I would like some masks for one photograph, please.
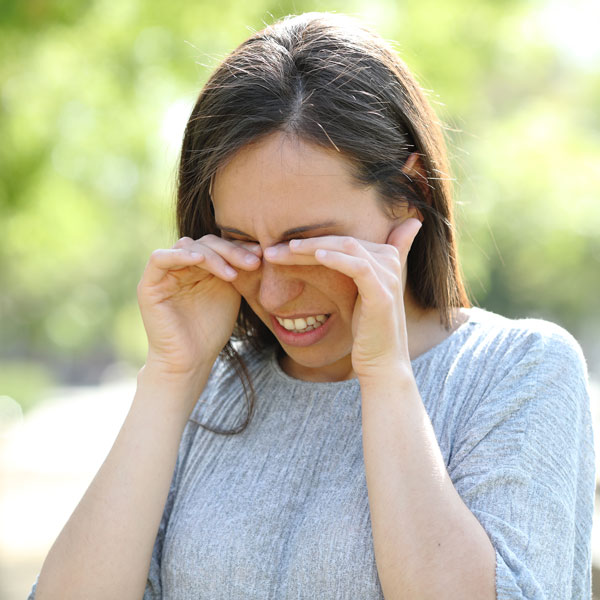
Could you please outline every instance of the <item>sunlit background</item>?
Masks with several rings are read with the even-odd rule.
[[[589,365],[595,417],[600,375],[600,80],[600,3],[596,0],[431,0],[294,2],[259,0],[118,0],[0,0],[0,466],[0,597],[10,600],[25,597],[47,551],[109,449],[132,398],[135,374],[145,359],[145,338],[136,304],[136,286],[150,251],[175,242],[173,211],[177,156],[185,123],[204,80],[223,57],[249,35],[282,15],[315,10],[343,12],[362,17],[392,43],[420,81],[446,129],[454,175],[463,266],[474,303],[507,316],[537,316],[560,323],[580,341]]]

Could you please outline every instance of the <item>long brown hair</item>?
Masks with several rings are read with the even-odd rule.
[[[413,75],[389,44],[363,23],[346,15],[314,12],[284,18],[249,37],[217,67],[200,93],[185,130],[178,173],[177,222],[180,235],[197,239],[208,233],[219,235],[209,194],[210,179],[241,147],[273,132],[284,131],[326,148],[334,148],[351,163],[355,180],[365,186],[373,186],[384,210],[391,216],[400,204],[414,205],[424,217],[423,226],[412,245],[407,262],[407,283],[416,302],[423,308],[438,308],[444,327],[451,329],[453,307],[470,307],[458,262],[449,171],[442,128]],[[219,433],[238,433],[246,427],[254,410],[254,391],[245,364],[231,343],[238,340],[260,351],[279,343],[243,299],[232,338],[222,352],[242,378],[248,406],[246,423],[232,431],[210,430]],[[417,182],[401,170],[412,152],[417,152],[426,178]]]

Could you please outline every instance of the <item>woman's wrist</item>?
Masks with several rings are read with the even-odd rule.
[[[183,373],[177,373],[164,369],[162,365],[148,362],[139,370],[137,377],[137,389],[134,401],[141,399],[146,406],[150,403],[156,403],[158,407],[168,410],[174,410],[178,413],[185,413],[186,420],[203,390],[211,370],[208,366],[200,367],[193,372]]]
[[[392,388],[400,392],[405,392],[416,387],[416,383],[411,364],[404,362],[399,362],[392,365],[381,366],[366,373],[358,373],[358,378],[363,394],[372,391],[378,392],[383,389],[387,389]]]

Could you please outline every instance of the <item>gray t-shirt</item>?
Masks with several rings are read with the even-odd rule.
[[[301,381],[284,374],[273,351],[262,354],[247,350],[244,355],[256,392],[255,414],[244,432],[230,436],[217,435],[199,426],[198,422],[226,429],[241,424],[247,415],[242,384],[231,368],[218,361],[184,431],[171,487],[153,553],[144,600],[237,599],[279,600],[324,598],[374,600],[383,599],[375,562],[362,445],[360,386],[357,379],[326,383]],[[586,365],[580,347],[571,335],[553,323],[533,319],[511,320],[474,307],[469,320],[445,340],[411,362],[414,374],[449,474],[460,496],[487,532],[496,552],[496,587],[498,599],[559,600],[591,598],[591,536],[595,483],[595,458]]]

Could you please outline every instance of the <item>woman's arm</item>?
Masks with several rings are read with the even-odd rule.
[[[179,382],[170,382],[158,377],[146,367],[139,372],[137,390],[129,412],[111,450],[96,476],[52,547],[43,565],[36,588],[36,600],[103,599],[140,599],[144,592],[152,551],[176,462],[178,447],[193,399],[190,394],[197,398],[197,378],[192,386]],[[207,366],[200,375],[203,389],[210,371]]]
[[[364,456],[376,558],[385,598],[492,598],[518,600],[559,600],[591,598],[591,537],[595,482],[594,442],[585,361],[578,344],[570,335],[553,324],[535,320],[505,322],[486,330],[484,347],[477,345],[478,359],[470,351],[453,363],[453,375],[444,376],[444,402],[458,401],[451,411],[437,413],[438,423],[451,419],[444,433],[451,448],[447,469],[427,414],[409,377],[402,377],[401,369],[376,379],[361,381]],[[495,594],[490,589],[495,571]],[[468,394],[461,393],[460,387],[469,387]]]
[[[238,274],[232,267],[254,270],[260,265],[258,245],[229,242],[209,234],[198,240],[182,237],[172,249],[153,251],[138,287],[138,300],[148,340],[148,359],[138,378],[138,386],[131,408],[108,456],[48,554],[41,571],[35,592],[36,600],[103,599],[139,599],[144,591],[154,545],[175,467],[180,442],[186,422],[204,388],[219,353],[231,336],[242,298],[230,283]]]
[[[376,561],[381,584],[386,600],[413,598],[427,599],[432,598],[486,600],[495,599],[495,550],[485,530],[460,497],[449,476],[431,423],[411,373],[406,373],[401,367],[373,380],[361,382],[364,460]]]

